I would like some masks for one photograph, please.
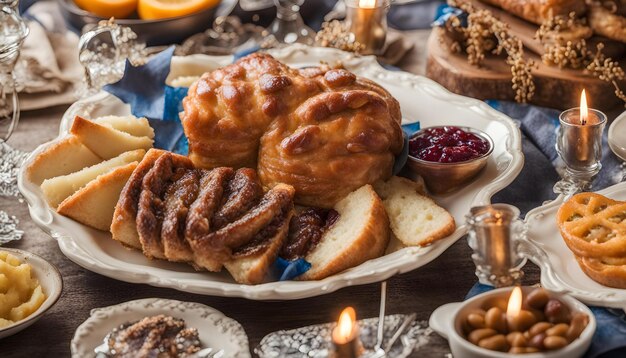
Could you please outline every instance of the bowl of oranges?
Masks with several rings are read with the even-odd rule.
[[[196,33],[202,32],[211,26],[215,17],[229,14],[236,5],[237,0],[60,0],[62,12],[67,22],[78,30],[89,24],[95,24],[104,19],[115,18],[116,23],[129,27],[144,41],[150,46],[177,43]]]

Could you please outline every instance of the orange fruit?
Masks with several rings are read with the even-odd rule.
[[[138,13],[140,18],[145,20],[160,19],[183,16],[195,13],[215,6],[219,4],[220,0],[138,0]]]
[[[137,0],[74,0],[75,4],[82,9],[104,18],[108,18],[112,17],[119,18],[125,18],[132,14],[137,9]]]

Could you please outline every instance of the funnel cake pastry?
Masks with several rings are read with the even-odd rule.
[[[285,241],[293,211],[294,188],[280,183],[264,194],[255,171],[248,168],[236,169],[221,167],[210,170],[196,169],[187,157],[152,148],[137,167],[123,189],[116,207],[111,230],[113,239],[133,248],[140,249],[146,257],[178,262],[187,262],[199,270],[219,271],[225,265],[237,282],[251,284],[262,283]]]
[[[580,193],[572,197],[561,206],[557,215],[557,220],[560,232],[567,245],[574,253],[581,269],[592,279],[606,286],[626,289],[626,202],[617,201],[594,193]]]
[[[401,115],[398,102],[383,88],[344,69],[335,69],[325,66],[300,70],[290,68],[267,54],[256,53],[243,58],[233,64],[204,75],[189,88],[188,96],[183,100],[184,110],[182,121],[185,133],[189,140],[189,157],[198,168],[245,167],[257,168],[261,182],[266,189],[280,183],[292,185],[296,191],[296,203],[303,205],[330,208],[348,194],[361,186],[391,177],[394,158],[402,149]]]

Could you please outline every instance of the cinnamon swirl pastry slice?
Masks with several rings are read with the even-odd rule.
[[[255,170],[243,168],[236,171],[231,168],[218,168],[211,170],[196,169],[188,158],[172,153],[154,150],[145,155],[147,159],[140,163],[122,192],[111,229],[113,238],[125,244],[142,250],[146,257],[189,263],[199,270],[218,271],[225,265],[238,283],[255,284],[263,281],[285,240],[293,211],[294,188],[281,183],[264,194]]]
[[[150,258],[168,259],[165,254],[163,244],[161,239],[163,219],[165,212],[165,202],[164,197],[169,187],[181,179],[189,169],[193,169],[193,164],[185,157],[170,153],[166,153],[156,160],[153,167],[148,171],[142,181],[141,191],[139,198],[136,220],[137,229],[144,255]]]

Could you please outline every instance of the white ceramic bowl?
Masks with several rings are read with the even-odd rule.
[[[20,261],[27,263],[32,267],[31,275],[38,279],[47,298],[38,309],[26,318],[0,330],[0,339],[14,334],[25,329],[37,321],[48,310],[55,304],[61,295],[63,283],[61,275],[57,268],[41,257],[37,255],[21,250],[0,247],[0,251],[6,251],[19,258]]]
[[[582,357],[589,347],[596,328],[596,321],[594,315],[587,306],[570,296],[551,292],[551,296],[559,299],[564,303],[574,312],[586,313],[589,317],[589,323],[578,338],[562,349],[547,352],[524,354],[509,354],[485,349],[473,344],[464,338],[460,332],[461,328],[461,319],[467,316],[469,310],[480,308],[487,298],[504,297],[508,299],[512,290],[511,286],[506,288],[496,289],[476,296],[466,301],[446,304],[436,309],[429,318],[429,326],[440,335],[448,339],[453,357],[474,358],[508,358],[512,357],[535,358],[573,358]],[[533,287],[522,287],[525,296],[532,291]]]

